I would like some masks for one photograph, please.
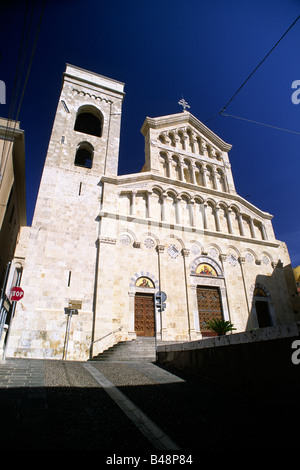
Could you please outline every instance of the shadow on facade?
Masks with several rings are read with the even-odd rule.
[[[177,443],[184,452],[192,452],[202,457],[208,450],[219,449],[260,449],[273,448],[290,449],[297,444],[297,436],[293,430],[298,417],[286,404],[281,404],[276,407],[231,391],[226,388],[195,377],[186,376],[181,374],[185,381],[180,383],[127,386],[118,388]],[[65,450],[70,449],[100,451],[99,457],[114,452],[119,455],[138,455],[144,452],[158,452],[152,445],[110,398],[102,388],[66,387],[50,387],[45,389],[28,389],[24,388],[0,389],[1,417],[0,446],[1,450],[16,449]]]
[[[271,275],[257,275],[255,285],[251,286],[250,297],[250,310],[246,330],[275,326],[278,324],[287,324],[300,319],[300,304],[292,269],[290,264],[285,266],[279,261],[275,267]],[[287,305],[287,299],[290,299],[290,303]]]

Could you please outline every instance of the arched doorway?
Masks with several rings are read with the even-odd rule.
[[[150,337],[155,336],[155,313],[154,298],[154,294],[149,292],[136,292],[135,297],[135,331],[137,336]],[[136,282],[136,287],[144,289],[154,289],[154,285],[151,279],[147,277],[139,277]]]
[[[158,282],[154,276],[147,272],[147,273],[143,272],[136,273],[131,279],[129,295],[132,300],[130,311],[131,309],[130,319],[130,330],[135,337],[154,337],[156,331],[159,331],[160,326],[157,318],[156,318],[154,294],[158,289]]]
[[[197,297],[199,318],[200,330],[203,336],[215,336],[216,334],[207,327],[207,323],[212,320],[223,320],[222,309],[222,305],[220,293],[218,286],[201,285],[197,285]],[[211,264],[202,262],[196,267],[195,272],[196,274],[207,277],[217,277],[217,272],[215,268]]]
[[[154,304],[153,295],[140,294],[136,294],[135,299],[135,332],[138,337],[155,337],[155,327]]]
[[[269,306],[269,295],[265,287],[261,286],[262,285],[257,284],[254,289],[253,294],[253,304],[255,311],[259,328],[263,328],[268,327],[273,325],[273,323]]]
[[[197,286],[197,297],[199,320],[200,330],[203,337],[216,336],[216,334],[207,327],[208,322],[212,320],[223,320],[221,298],[219,289],[216,287],[209,287]]]
[[[224,276],[221,267],[216,261],[216,260],[203,255],[195,259],[191,266],[191,275],[192,287],[196,288],[197,306],[198,315],[194,317],[195,319],[195,331],[201,333],[202,337],[214,336],[216,334],[207,328],[207,324],[210,320],[219,319],[229,320],[229,317]]]

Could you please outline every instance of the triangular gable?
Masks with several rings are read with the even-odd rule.
[[[141,129],[141,132],[145,137],[149,129],[155,129],[157,130],[169,128],[170,130],[175,128],[179,128],[183,126],[189,126],[194,130],[199,133],[222,151],[227,152],[232,148],[232,145],[225,142],[206,126],[194,116],[190,113],[186,111],[180,113],[153,118],[147,117]]]

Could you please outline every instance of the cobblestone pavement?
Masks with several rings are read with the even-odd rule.
[[[277,408],[241,395],[197,378],[167,371],[155,364],[143,363],[82,362],[21,359],[8,359],[0,365],[0,396],[1,416],[0,449],[39,449],[44,450],[57,449],[96,450],[106,454],[123,453],[156,452],[161,449],[166,451],[205,454],[212,450],[247,450],[273,448],[292,449],[297,443],[294,431],[298,422],[297,415],[288,404]]]

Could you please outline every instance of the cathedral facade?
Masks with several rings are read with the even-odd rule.
[[[145,140],[145,163],[140,173],[118,176],[119,141],[124,84],[67,64],[50,140],[32,225],[22,229],[14,260],[23,267],[22,283],[24,297],[18,303],[11,327],[7,356],[62,359],[68,328],[68,359],[83,360],[93,357],[119,341],[129,341],[138,337],[155,337],[163,341],[187,341],[201,339],[211,335],[206,323],[213,318],[230,320],[237,332],[294,322],[297,310],[294,278],[286,245],[275,238],[270,214],[262,211],[236,193],[228,153],[232,146],[223,141],[188,111],[155,118],[146,118],[141,130]],[[157,292],[164,292],[163,309],[157,302]]]

